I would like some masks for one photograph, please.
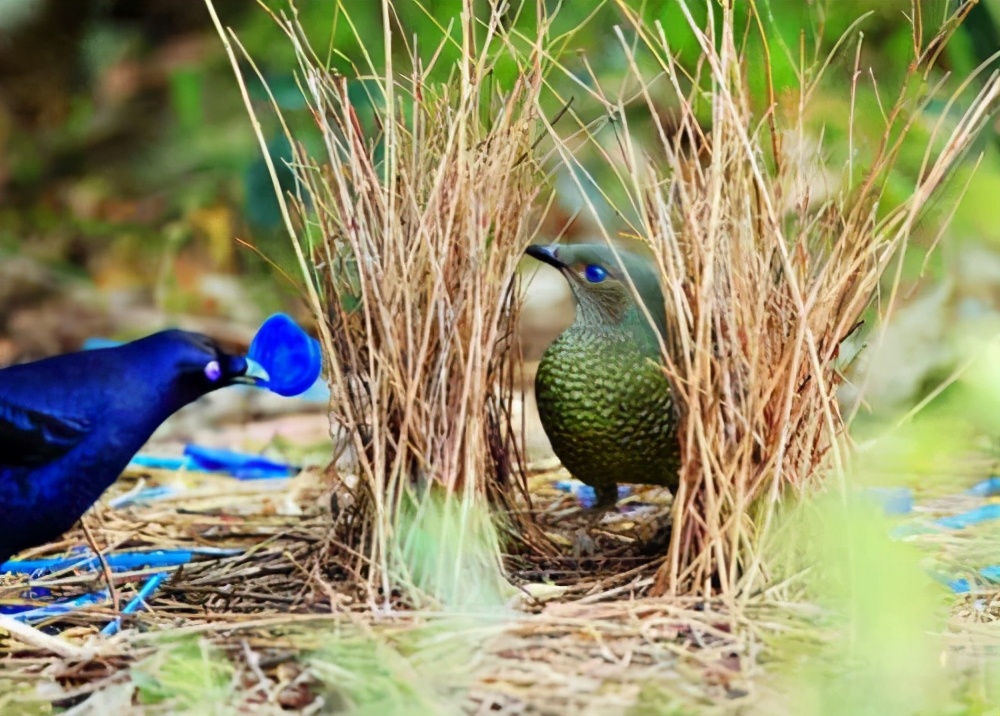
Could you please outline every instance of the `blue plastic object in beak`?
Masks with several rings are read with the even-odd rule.
[[[320,343],[307,334],[287,315],[279,313],[271,316],[263,323],[251,342],[247,357],[250,362],[250,374],[258,385],[286,397],[297,396],[307,391],[319,377],[322,366]]]

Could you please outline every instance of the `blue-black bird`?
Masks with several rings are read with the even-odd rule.
[[[19,551],[51,541],[66,532],[119,476],[130,460],[161,424],[180,408],[219,388],[238,383],[255,383],[255,378],[247,375],[249,363],[245,357],[227,354],[210,338],[196,333],[170,329],[117,347],[66,354],[0,370],[0,564]]]

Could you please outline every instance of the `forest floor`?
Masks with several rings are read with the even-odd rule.
[[[669,498],[649,492],[628,499],[597,528],[596,554],[577,556],[570,547],[580,510],[575,497],[564,490],[565,471],[543,456],[531,478],[535,515],[545,529],[563,534],[567,554],[541,563],[510,562],[513,588],[503,604],[484,609],[403,610],[372,602],[364,583],[329,556],[331,484],[320,467],[309,467],[291,478],[238,480],[226,475],[131,468],[85,520],[103,551],[190,550],[194,556],[183,565],[115,570],[113,595],[100,568],[68,569],[38,576],[0,575],[0,604],[11,605],[33,592],[39,605],[95,592],[99,597],[87,606],[35,622],[70,646],[62,656],[10,640],[0,641],[0,712],[6,714],[53,713],[59,706],[73,713],[531,713],[535,714],[798,713],[789,684],[794,675],[777,644],[822,644],[828,625],[824,608],[762,594],[741,603],[648,596],[658,559],[641,545],[669,513]],[[234,423],[197,426],[190,414],[168,424],[144,453],[174,454],[195,434],[200,444],[258,450],[267,444],[314,465],[317,446],[330,444],[323,405],[299,403],[285,412]],[[963,686],[956,703],[975,706],[976,678],[1000,658],[1000,586],[956,596],[941,648],[941,661]],[[986,523],[962,532],[938,530],[917,536],[939,564],[977,558],[998,537],[995,524]],[[919,521],[995,503],[996,498],[963,495],[916,506]],[[145,584],[162,571],[168,575],[112,637],[100,635]],[[44,557],[87,546],[86,535],[78,528],[63,540],[20,557]],[[252,408],[236,399],[229,407],[214,405],[214,417]]]

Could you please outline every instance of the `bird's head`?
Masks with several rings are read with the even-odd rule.
[[[614,327],[636,323],[648,329],[649,323],[635,299],[637,292],[652,318],[656,329],[665,339],[666,335],[664,299],[658,276],[650,262],[635,254],[620,248],[614,249],[603,243],[564,245],[532,245],[527,248],[526,254],[558,269],[567,280],[576,302],[578,319],[587,324]],[[630,285],[629,277],[636,290]]]
[[[152,370],[167,383],[166,388],[183,405],[217,389],[235,384],[255,384],[256,376],[248,374],[254,367],[246,357],[225,353],[215,341],[201,334],[173,329],[157,333],[129,344],[130,350],[140,353],[143,359],[148,361]]]

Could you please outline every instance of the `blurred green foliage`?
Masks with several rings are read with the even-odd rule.
[[[504,603],[516,594],[505,579],[497,558],[502,552],[496,518],[486,504],[472,499],[456,500],[434,486],[429,486],[425,495],[406,492],[399,525],[391,531],[396,572],[393,583],[411,586],[414,597],[425,595],[436,601],[435,607],[447,611],[486,616],[504,613]]]
[[[315,690],[322,694],[332,713],[347,713],[367,716],[450,716],[462,713],[461,698],[473,682],[471,674],[476,652],[492,631],[474,621],[460,618],[446,618],[404,629],[362,629],[345,626],[319,632],[321,647],[308,650],[301,659],[320,686]]]
[[[131,671],[131,678],[137,689],[138,702],[146,705],[161,704],[170,708],[172,713],[221,713],[218,709],[229,701],[235,686],[233,680],[235,668],[223,652],[206,641],[195,636],[163,641],[155,655],[136,664]]]
[[[828,495],[795,514],[790,530],[797,537],[782,548],[796,551],[793,570],[804,570],[809,601],[823,609],[824,619],[817,625],[824,635],[811,644],[791,637],[776,639],[774,653],[785,669],[784,698],[795,713],[811,716],[846,714],[888,716],[942,713],[941,706],[948,701],[948,676],[939,664],[940,636],[946,611],[941,597],[945,590],[920,571],[920,551],[887,537],[891,523],[862,499],[845,499],[840,495]]]
[[[7,38],[9,60],[0,49],[0,88],[6,72],[42,59],[36,38],[49,27],[60,27],[68,42],[44,50],[66,56],[35,86],[0,89],[0,248],[9,252],[52,242],[82,246],[66,258],[81,263],[80,254],[111,249],[121,238],[141,234],[144,250],[156,257],[163,247],[156,234],[178,221],[184,245],[206,240],[187,218],[201,208],[225,206],[231,215],[231,231],[283,264],[283,238],[273,194],[229,67],[200,2],[173,5],[154,1],[145,9],[119,2],[84,2],[86,14],[39,0]],[[871,143],[883,134],[884,119],[878,105],[892,100],[915,50],[910,0],[791,3],[779,0],[736,3],[737,26],[744,31],[750,97],[762,111],[769,103],[768,65],[778,106],[796,102],[803,81],[849,29],[849,37],[834,57],[814,103],[810,130],[825,137],[824,150],[834,166],[848,158],[849,87],[857,39],[863,34],[855,123],[855,159],[861,172]],[[299,140],[318,149],[300,90],[293,46],[274,19],[296,12],[318,56],[331,70],[347,76],[363,125],[375,136],[378,132],[369,103],[379,101],[363,78],[385,70],[382,3],[345,3],[314,0],[265,0],[273,16],[253,4],[218,0],[220,14],[258,65]],[[618,130],[602,105],[589,99],[588,92],[599,88],[609,97],[628,95],[627,60],[614,28],[635,44],[628,15],[617,2],[587,3],[511,3],[501,20],[525,39],[534,34],[540,8],[553,13],[548,62],[557,63],[545,111],[552,117],[570,96],[574,111],[610,137]],[[462,0],[398,0],[390,7],[394,70],[404,77],[418,57],[430,83],[448,80],[460,55]],[[999,1],[984,0],[973,8],[974,16],[945,48],[937,69],[916,92],[924,92],[950,69],[952,88],[997,48]],[[682,66],[695,73],[702,55],[678,0],[636,0],[627,6],[651,28],[658,23]],[[994,141],[958,212],[953,231],[1000,243],[1000,230],[977,206],[1000,187],[1000,158]],[[916,141],[902,155],[884,204],[896,203],[911,190],[924,156]],[[288,155],[262,86],[244,62],[252,96],[266,122],[274,156],[283,161]],[[954,4],[945,0],[919,2],[925,44]],[[522,60],[506,52],[492,75],[498,94],[515,80]],[[717,28],[721,11],[717,2],[689,2],[693,21],[703,25],[711,11]],[[597,157],[582,156],[582,164],[602,185],[615,183]],[[648,111],[627,106],[634,135],[650,134]],[[268,272],[261,263],[234,246],[226,263]],[[655,77],[660,65],[649,51],[637,50],[636,59],[644,76]],[[480,42],[491,3],[476,0]],[[653,83],[667,113],[674,100],[663,83]],[[922,130],[928,137],[940,107],[930,109]],[[571,212],[577,203],[570,190],[562,201]],[[760,11],[760,24],[750,18],[752,4]],[[603,206],[608,221],[614,221],[614,207]],[[699,80],[707,86],[709,73],[701,71]],[[517,48],[529,52],[527,38]],[[289,175],[281,188],[292,189]]]

